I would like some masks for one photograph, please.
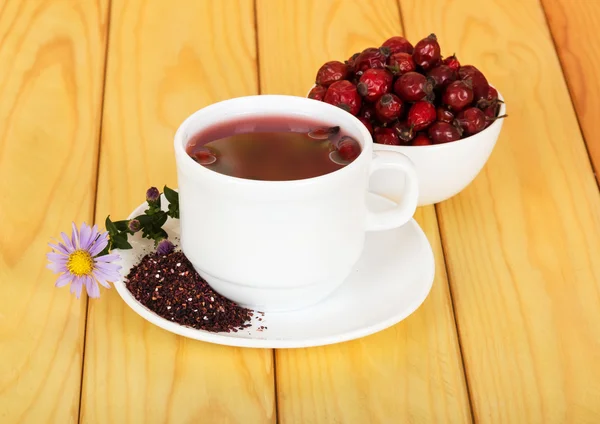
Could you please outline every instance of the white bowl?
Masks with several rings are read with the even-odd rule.
[[[399,152],[410,158],[415,165],[419,182],[419,198],[418,205],[423,206],[438,203],[453,197],[468,186],[476,177],[485,165],[493,150],[504,122],[504,118],[495,121],[487,128],[477,134],[452,142],[428,146],[396,146],[373,143],[373,152],[394,151]],[[386,170],[380,170],[371,177],[370,190],[397,202],[400,198],[400,192],[393,182],[394,174]],[[506,114],[506,103],[500,103],[499,116]],[[498,91],[498,98],[504,102],[502,95]]]
[[[495,120],[489,127],[479,133],[456,141],[428,146],[395,146],[373,143],[374,152],[383,151],[397,151],[407,156],[414,162],[419,182],[419,206],[434,204],[449,199],[467,187],[476,177],[485,165],[493,150],[500,133],[505,118]],[[395,201],[399,201],[399,194],[390,180],[395,174],[383,170],[373,175],[370,184],[370,190]],[[506,104],[501,102],[499,116],[506,113]],[[499,100],[503,100],[502,95],[498,93]]]

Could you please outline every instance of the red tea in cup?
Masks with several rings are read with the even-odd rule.
[[[238,119],[212,126],[192,136],[186,146],[186,153],[199,164],[216,172],[238,178],[268,181],[283,181],[307,179],[331,173],[344,167],[356,159],[361,151],[361,146],[356,140],[345,134],[339,126],[328,127],[319,122],[291,117],[259,117]]]

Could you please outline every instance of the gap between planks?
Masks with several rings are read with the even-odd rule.
[[[469,406],[471,422],[475,424],[475,413],[470,385],[466,369],[467,365],[465,359],[459,325],[455,311],[456,310],[455,301],[453,290],[452,278],[450,275],[447,263],[448,259],[446,253],[446,241],[441,227],[439,206],[436,203],[434,206],[438,232],[440,239],[440,243],[442,251],[444,269],[447,278],[448,290],[450,300],[451,312],[454,323],[456,336],[459,350],[461,367],[466,389]],[[403,30],[406,28],[402,11],[401,0],[396,0],[399,17],[399,21]]]
[[[566,71],[562,56],[559,51],[558,45],[556,41],[555,35],[550,24],[546,6],[543,0],[539,0],[540,9],[542,9],[545,20],[546,27],[560,65],[561,72],[566,83],[567,88],[572,109],[575,111],[575,115],[579,131],[583,140],[586,153],[599,190],[600,192],[600,180],[598,176],[599,171],[596,167],[594,163],[588,141],[586,138],[585,134],[579,114],[577,113],[578,109],[574,99],[572,83],[571,82]]]
[[[110,29],[112,6],[112,0],[107,0],[105,36],[104,55],[104,59],[101,83],[101,92],[97,141],[97,154],[96,167],[94,177],[94,194],[92,210],[92,221],[96,219],[99,180],[100,165],[101,157],[102,141],[104,110],[106,82],[108,63],[108,51],[110,43]],[[86,358],[87,332],[88,327],[87,322],[89,315],[89,298],[86,294],[85,316],[83,334],[82,360],[81,369],[79,399],[77,417],[78,423],[81,423],[81,410],[83,398],[83,393],[84,377]]]
[[[261,78],[260,57],[259,35],[258,24],[257,0],[253,0],[253,15],[255,35],[254,40],[255,44],[256,60],[255,60],[257,80],[256,82],[259,95],[262,94]],[[277,377],[277,360],[276,349],[271,349],[273,372],[273,390],[274,396],[275,416],[276,424],[280,423]]]

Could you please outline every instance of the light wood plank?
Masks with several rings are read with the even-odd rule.
[[[49,240],[64,231],[70,234],[71,222],[92,221],[96,171],[108,2],[42,1],[3,0],[0,6],[0,423],[76,422],[78,418],[86,296],[76,300],[67,287],[60,289],[54,287],[55,274],[45,268]]]
[[[108,213],[121,219],[143,200],[148,186],[176,185],[175,164],[172,149],[172,139],[177,126],[192,112],[210,103],[230,97],[257,93],[257,81],[253,5],[251,0],[204,1],[182,0],[163,2],[113,0],[101,156],[97,221],[102,222]],[[81,421],[88,423],[165,423],[267,423],[275,421],[274,382],[271,350],[238,349],[193,341],[176,336],[149,324],[128,308],[115,292],[111,291],[100,301],[90,303]]]
[[[320,348],[276,351],[276,361],[279,416],[281,423],[397,423],[404,422],[427,423],[470,423],[470,413],[436,219],[433,206],[418,211],[416,218],[426,232],[435,252],[437,272],[433,290],[421,308],[405,321],[387,330],[360,340]],[[358,1],[324,1],[282,2],[258,1],[257,6],[261,85],[263,93],[279,93],[304,96],[313,82],[318,67],[327,60],[344,60],[354,52],[383,42],[387,37],[402,33],[396,1]]]
[[[542,0],[548,21],[567,82],[574,105],[596,173],[597,182],[600,183],[600,136],[595,126],[597,122],[598,111],[600,111],[600,84],[597,79],[596,71],[600,68],[600,35],[597,30],[600,25],[600,2],[585,0]]]
[[[600,423],[600,253],[600,197],[540,3],[534,1],[492,0],[483,3],[475,0],[433,1],[400,0],[407,33],[414,40],[435,31],[445,53],[456,52],[462,62],[477,65],[505,96],[509,115],[496,148],[484,170],[471,186],[454,198],[439,205],[438,210],[468,378],[476,421],[484,423]]]

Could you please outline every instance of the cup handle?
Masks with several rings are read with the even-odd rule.
[[[403,225],[410,220],[415,213],[418,201],[418,179],[413,162],[406,156],[399,152],[387,151],[378,151],[372,161],[369,173],[369,177],[378,170],[385,169],[395,170],[398,174],[402,174],[405,178],[404,190],[400,202],[392,209],[386,211],[380,212],[367,211],[366,222],[366,231],[375,231],[386,230],[399,227]]]

